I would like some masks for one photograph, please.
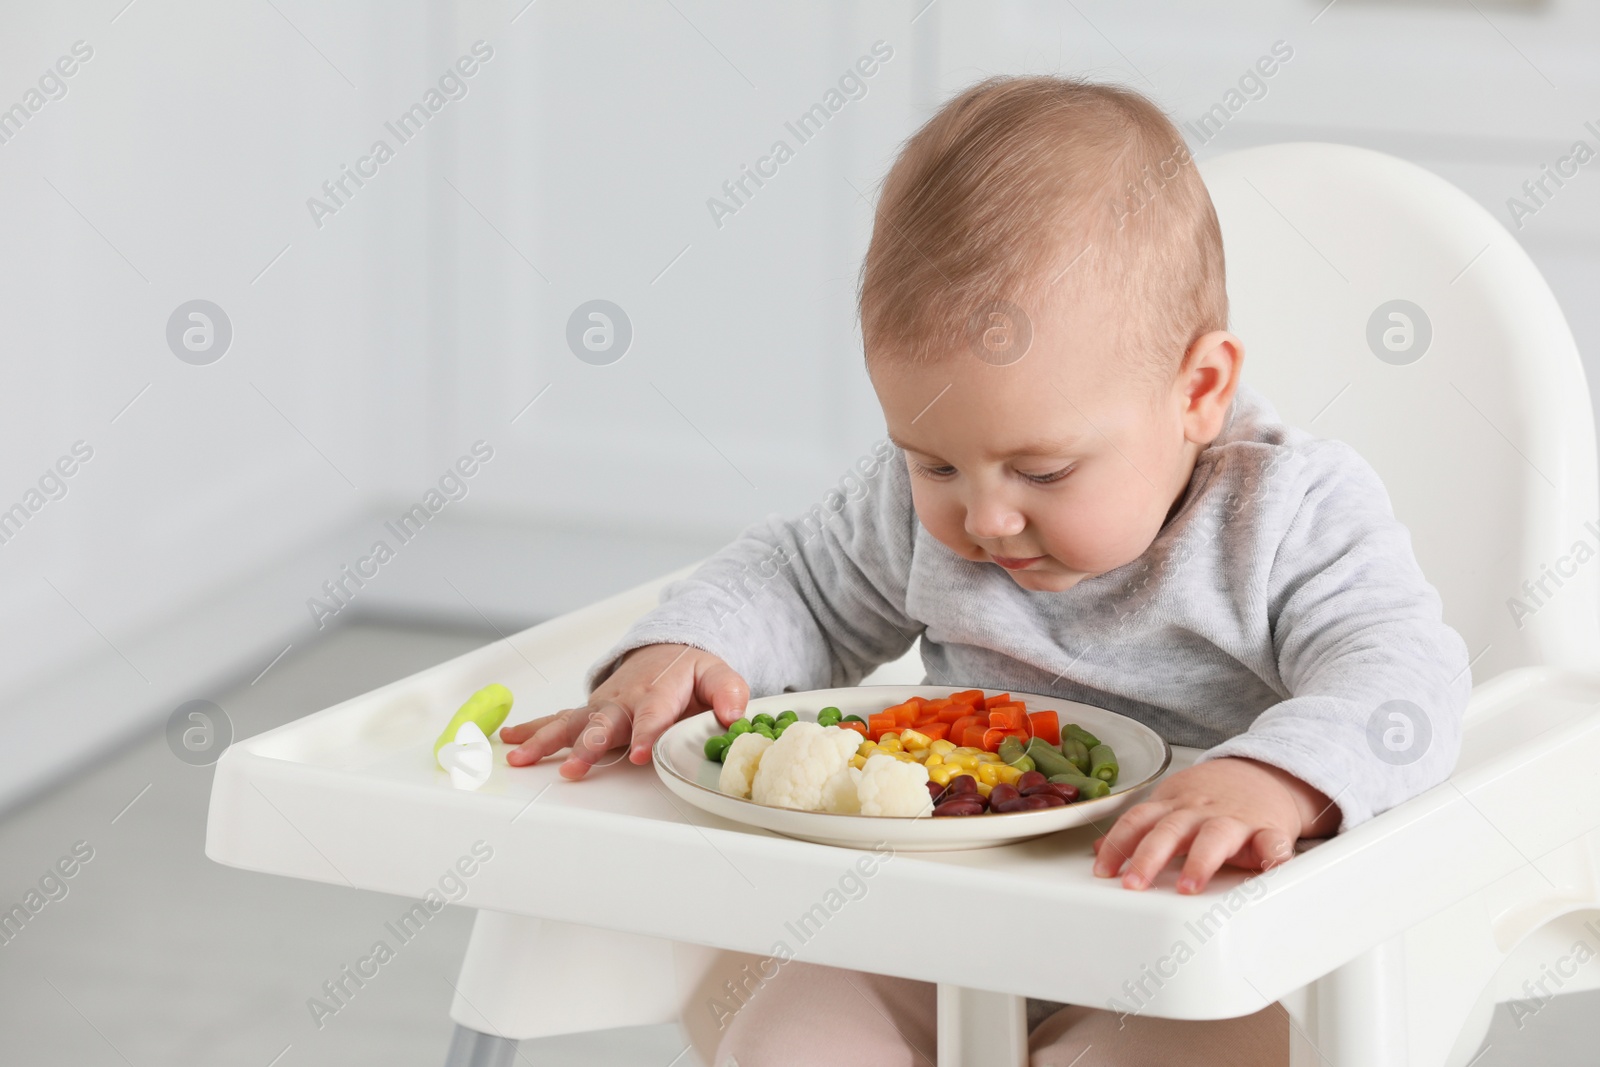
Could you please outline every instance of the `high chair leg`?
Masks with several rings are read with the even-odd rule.
[[[938,1067],[1027,1067],[1029,1058],[1025,997],[940,983],[937,988],[937,1047]]]
[[[454,1030],[444,1067],[511,1067],[517,1054],[517,1041],[482,1033],[458,1024]]]
[[[1406,1011],[1407,996],[1403,949],[1403,934],[1372,948],[1313,983],[1297,996],[1283,999],[1290,1016],[1291,1067],[1407,1067],[1409,1059]]]

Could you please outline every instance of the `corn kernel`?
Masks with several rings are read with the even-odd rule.
[[[993,786],[987,783],[980,781],[977,785],[977,791],[985,797],[990,797],[993,787]]]
[[[946,755],[955,750],[957,746],[952,742],[946,739],[939,739],[931,742],[930,749],[941,756]]]
[[[849,766],[859,769],[864,769],[865,764],[867,757],[859,754],[850,758]]]
[[[1003,763],[996,765],[996,775],[999,783],[1014,784],[1020,778],[1023,772],[1019,769],[1007,764]]]
[[[979,765],[977,769],[977,777],[978,781],[992,786],[1000,783],[998,764],[985,763]]]
[[[878,750],[888,753],[895,753],[903,751],[903,747],[900,738],[894,735],[886,735],[878,741]]]
[[[924,761],[925,765],[930,768],[940,765],[944,763],[944,757],[940,754],[930,749],[927,753],[926,757]]]
[[[890,753],[894,758],[902,762],[913,763],[918,762],[913,754],[903,751],[899,751]]]
[[[976,757],[980,762],[989,763],[1004,763],[1004,761],[997,752],[982,752]]]
[[[929,774],[930,780],[941,786],[946,786],[959,773],[959,768],[946,764],[942,764],[929,767]]]
[[[868,756],[878,749],[877,742],[868,739],[861,742],[857,749],[857,755],[864,756]]]
[[[960,746],[952,750],[965,755],[971,755],[975,756],[985,751],[980,748],[969,746]]]
[[[967,753],[953,752],[944,757],[946,763],[966,770],[970,770],[978,766],[976,757]]]
[[[900,740],[906,750],[927,749],[931,743],[931,739],[920,732],[913,729],[907,729],[901,733]]]

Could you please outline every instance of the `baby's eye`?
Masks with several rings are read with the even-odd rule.
[[[931,466],[913,460],[916,471],[922,476],[934,479],[947,478],[956,472],[954,467],[949,465]]]
[[[1075,468],[1075,464],[1073,464],[1054,472],[1039,475],[1017,472],[1026,480],[1035,484],[1050,484],[1060,480],[1072,472]]]

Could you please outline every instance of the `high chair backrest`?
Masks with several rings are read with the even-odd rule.
[[[1534,264],[1507,230],[1465,193],[1425,169],[1383,153],[1337,144],[1287,143],[1231,152],[1200,164],[1223,229],[1233,330],[1245,344],[1243,381],[1266,395],[1286,423],[1354,445],[1384,479],[1396,516],[1408,526],[1421,568],[1443,598],[1444,616],[1467,640],[1475,685],[1511,667],[1537,664],[1594,667],[1600,662],[1600,530],[1593,407],[1576,346],[1556,300]]]

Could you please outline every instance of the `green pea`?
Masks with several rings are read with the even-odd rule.
[[[843,716],[842,721],[852,721],[865,723],[865,719],[858,715],[852,714]]]
[[[723,761],[727,751],[731,746],[733,740],[725,734],[713,736],[707,739],[704,749],[706,758],[717,762]]]
[[[829,706],[820,710],[816,720],[820,725],[827,726],[835,725],[842,720],[842,713],[837,707]]]
[[[775,725],[775,721],[774,717],[766,713],[759,713],[752,718],[752,723],[756,725],[764,725],[771,726]]]
[[[791,722],[798,720],[798,714],[793,710],[785,710],[776,718],[776,723]]]
[[[731,723],[727,731],[727,735],[730,739],[736,737],[753,729],[753,724],[749,719],[741,718]]]
[[[758,723],[752,729],[752,731],[770,739],[776,739],[777,733],[773,726],[765,723]]]

